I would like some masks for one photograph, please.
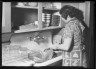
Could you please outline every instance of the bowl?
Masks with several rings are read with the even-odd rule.
[[[29,52],[28,55],[28,59],[35,61],[37,63],[41,63],[48,60],[52,58],[53,54],[53,50],[52,49],[45,51],[35,50],[31,50],[30,54]]]

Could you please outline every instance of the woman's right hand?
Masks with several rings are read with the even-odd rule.
[[[50,46],[48,49],[47,47],[44,51],[44,52],[51,49]]]
[[[48,49],[47,47],[44,51],[46,51],[52,49],[56,50],[57,49],[57,45],[55,44],[51,46],[50,45]]]
[[[57,49],[57,45],[55,44],[49,47],[52,49]]]

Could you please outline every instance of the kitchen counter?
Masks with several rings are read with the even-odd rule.
[[[42,63],[36,63],[32,66],[47,66],[59,61],[62,60],[62,56],[57,56],[59,57],[56,57],[52,59]]]
[[[33,61],[14,61],[12,62],[6,63],[2,63],[2,66],[32,66],[32,64],[36,63]]]
[[[52,39],[52,33],[49,31],[45,32],[47,31],[43,32],[41,32],[43,36],[47,37],[46,41],[47,40],[46,42],[42,42],[42,44],[41,45],[37,45],[36,47],[36,42],[34,45],[31,41],[30,43],[30,40],[27,38],[31,36],[34,37],[33,31],[32,33],[18,34],[16,34],[11,37],[10,42],[9,44],[3,43],[2,46],[3,47],[7,45],[22,45],[23,48],[24,44],[26,48],[27,46],[30,50],[31,47],[32,49],[35,48],[36,49],[37,48],[42,50],[42,49],[47,47],[50,46],[51,42],[52,42],[51,37]],[[56,62],[57,64],[59,60],[62,60],[62,56],[57,56],[59,57],[55,56],[51,59],[47,61],[40,63],[36,63],[31,60],[29,60],[21,61],[21,59],[19,58],[14,59],[12,58],[13,59],[11,62],[10,58],[11,60],[10,56],[9,54],[9,58],[7,62],[6,60],[3,62],[3,66],[47,66]],[[17,49],[15,52],[13,51],[10,53],[16,53],[17,55],[15,56],[18,56]],[[16,55],[11,54],[14,56]],[[17,61],[18,60],[20,59],[20,61]],[[6,59],[8,58],[4,58]]]
[[[56,57],[52,59],[42,63],[36,63],[33,61],[29,61],[19,62],[15,62],[2,64],[2,66],[36,66],[34,67],[41,66],[47,66],[59,61],[62,60],[62,56],[57,56],[59,57]]]

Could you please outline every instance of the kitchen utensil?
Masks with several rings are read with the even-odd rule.
[[[52,21],[51,26],[59,26],[60,20],[60,16],[56,15],[52,15]]]
[[[24,3],[22,2],[18,2],[17,5],[20,6],[24,6]]]
[[[50,25],[51,19],[51,14],[47,13],[43,13],[42,15],[43,27],[48,27]]]

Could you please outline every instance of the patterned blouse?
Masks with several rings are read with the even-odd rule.
[[[75,18],[71,20],[66,24],[65,28],[62,29],[63,33],[62,38],[62,44],[64,41],[64,39],[68,37],[73,38],[72,46],[70,47],[72,47],[69,52],[65,52],[64,50],[63,54],[63,62],[62,66],[80,66],[87,67],[86,64],[86,55],[85,57],[86,53],[84,51],[83,53],[84,47],[84,45],[82,43],[83,38],[82,35],[84,28],[85,28],[78,19]]]

